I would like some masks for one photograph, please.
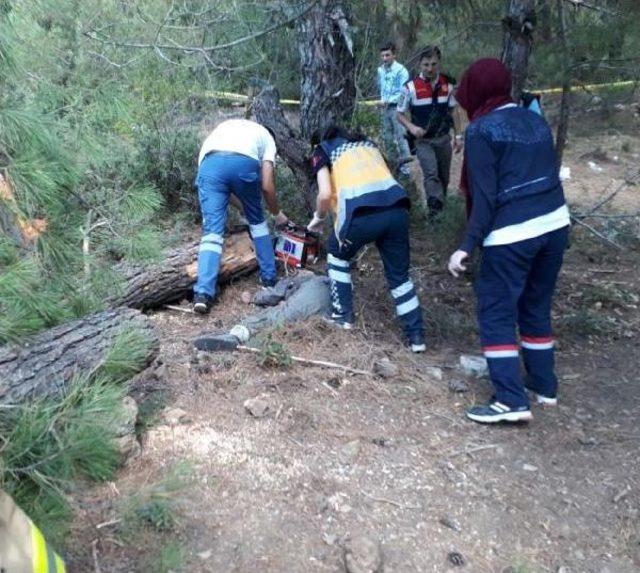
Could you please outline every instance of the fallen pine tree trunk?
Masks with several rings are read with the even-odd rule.
[[[120,336],[132,337],[143,342],[135,346],[137,351],[142,353],[134,363],[136,371],[126,372],[132,376],[147,367],[157,355],[159,344],[152,322],[138,311],[123,307],[87,316],[44,331],[28,339],[20,345],[9,345],[0,347],[0,404],[18,403],[30,398],[43,396],[54,397],[64,392],[68,384],[76,374],[86,374],[94,371],[101,365]]]
[[[109,301],[111,307],[124,306],[144,310],[157,307],[180,299],[192,288],[197,276],[197,258],[199,245],[199,241],[186,246],[174,249],[168,252],[162,262],[154,265],[142,266],[123,264],[116,266],[116,270],[122,274],[125,280],[125,286],[123,292]],[[251,239],[248,234],[243,232],[230,235],[225,240],[218,282],[224,283],[236,277],[257,269],[257,261]]]

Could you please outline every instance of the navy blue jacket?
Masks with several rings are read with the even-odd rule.
[[[467,128],[465,142],[468,174],[472,200],[472,210],[465,237],[459,249],[469,253],[482,244],[488,246],[512,243],[535,237],[565,226],[569,224],[569,214],[565,202],[551,130],[543,117],[529,110],[515,106],[498,109],[472,122]]]

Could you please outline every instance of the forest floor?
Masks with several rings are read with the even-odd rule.
[[[161,335],[162,378],[135,389],[140,405],[156,402],[186,411],[184,420],[151,425],[142,436],[142,453],[120,472],[115,482],[73,494],[80,511],[72,532],[71,571],[132,572],[345,572],[345,553],[361,535],[372,542],[359,544],[372,559],[381,558],[385,572],[628,573],[640,571],[640,351],[640,278],[637,222],[610,220],[604,232],[627,248],[618,252],[581,228],[574,228],[553,311],[558,340],[557,369],[561,382],[558,408],[534,410],[534,421],[524,426],[485,427],[464,419],[464,408],[491,395],[489,381],[465,376],[457,367],[461,353],[479,355],[470,275],[457,281],[448,276],[443,265],[451,245],[416,219],[412,228],[413,279],[419,291],[428,327],[429,347],[425,355],[415,356],[403,347],[377,254],[370,248],[354,271],[358,321],[354,332],[334,331],[317,319],[275,330],[271,335],[295,355],[334,361],[367,370],[384,356],[399,368],[391,378],[356,375],[296,364],[285,368],[262,368],[251,354],[197,354],[190,339],[205,331],[224,331],[255,310],[241,301],[241,292],[258,288],[255,274],[227,286],[208,318],[164,310],[151,315]],[[639,166],[640,140],[637,136],[604,134],[574,141],[564,162],[572,171],[565,188],[574,212],[585,211]],[[179,490],[160,492],[177,504],[149,520],[166,534],[141,527],[125,531],[117,522],[125,500],[158,484],[177,467],[188,467]],[[608,213],[640,211],[639,186],[628,186],[604,209]],[[270,407],[259,419],[246,412],[245,400],[258,396]],[[455,393],[449,387],[465,381],[469,391]],[[457,181],[458,157],[451,181]]]

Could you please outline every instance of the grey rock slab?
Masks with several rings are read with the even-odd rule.
[[[459,359],[460,368],[465,374],[480,377],[488,375],[488,365],[486,360],[483,356],[461,355]]]
[[[268,396],[260,395],[255,397],[247,399],[244,403],[244,407],[247,412],[254,417],[259,418],[266,416],[270,412],[272,408],[271,403]]]
[[[387,358],[383,358],[374,362],[373,369],[374,373],[384,378],[391,378],[397,376],[399,372],[398,366],[393,363]]]
[[[344,548],[344,563],[347,573],[381,573],[383,570],[383,565],[382,552],[378,541],[363,535],[359,535],[345,541]]]

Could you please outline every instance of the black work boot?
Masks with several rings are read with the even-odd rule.
[[[214,301],[213,297],[210,296],[203,293],[195,293],[193,301],[193,312],[203,315],[208,314],[212,306]]]

